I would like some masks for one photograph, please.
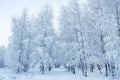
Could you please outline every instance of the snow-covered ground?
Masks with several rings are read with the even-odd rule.
[[[67,72],[67,70],[63,68],[53,69],[52,71],[48,72],[47,72],[43,75],[39,74],[41,73],[33,72],[35,73],[31,72],[29,73],[15,74],[10,72],[7,68],[2,68],[4,69],[0,69],[0,80],[111,80],[103,75],[105,74],[99,74],[99,72],[97,71],[93,73],[89,73],[87,78],[82,76],[83,75],[79,72],[76,72],[78,73],[74,75],[74,74]]]

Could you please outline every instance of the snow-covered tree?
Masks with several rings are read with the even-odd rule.
[[[115,67],[116,61],[113,60],[113,57],[116,55],[117,55],[119,48],[119,36],[118,38],[119,34],[119,1],[115,0],[94,0],[90,2],[92,3],[91,4],[92,8],[91,8],[94,14],[93,16],[95,17],[92,17],[97,19],[94,19],[98,22],[96,22],[99,29],[102,32],[101,36],[102,46],[102,51],[104,58],[103,56],[104,62],[101,64],[105,65],[105,71],[106,76],[110,75],[115,76],[115,71],[116,65]],[[117,48],[116,49],[114,48],[117,44]],[[108,60],[108,55],[111,56]],[[97,4],[98,5],[93,5],[93,3]],[[116,54],[114,54],[112,53],[116,52]],[[97,14],[96,16],[94,15]],[[112,8],[112,12],[111,10]],[[116,59],[118,59],[117,57]]]
[[[61,13],[60,20],[61,34],[63,37],[63,39],[66,45],[66,47],[65,47],[67,51],[66,54],[66,59],[67,63],[66,64],[69,70],[70,69],[74,74],[75,72],[75,70],[77,62],[76,61],[80,60],[80,58],[82,58],[82,63],[83,67],[82,68],[84,77],[85,76],[87,76],[86,71],[88,71],[84,69],[87,69],[86,56],[85,49],[84,38],[83,40],[84,36],[83,32],[84,30],[84,29],[81,24],[82,23],[81,18],[82,20],[82,15],[81,8],[79,4],[78,0],[71,0],[68,5],[67,7],[63,8],[62,12]],[[79,58],[77,58],[77,57],[79,54]],[[84,56],[84,60],[83,61],[83,56]],[[81,55],[82,57],[80,57]],[[79,59],[77,60],[75,59]]]
[[[0,46],[0,68],[5,66],[6,65],[5,62],[6,50],[4,46]]]
[[[12,20],[12,25],[13,23],[12,28],[12,36],[10,40],[11,40],[10,42],[10,46],[8,47],[10,47],[11,61],[12,59],[11,64],[11,68],[15,70],[15,72],[19,73],[23,71],[25,72],[28,71],[29,65],[29,54],[30,54],[28,49],[29,43],[28,45],[29,41],[29,37],[30,38],[28,30],[30,25],[29,23],[27,11],[25,10],[24,10],[21,17],[14,17]]]
[[[35,31],[35,36],[34,40],[35,46],[34,50],[35,48],[34,52],[38,54],[34,56],[38,57],[35,62],[35,63],[39,65],[39,67],[43,74],[44,74],[44,72],[46,68],[50,70],[51,70],[52,66],[52,58],[51,58],[53,46],[54,44],[53,39],[54,41],[54,34],[53,23],[52,23],[53,21],[52,10],[50,5],[46,5],[48,6],[45,6],[43,10],[41,10],[41,11],[36,19],[35,18],[34,25],[35,23],[34,27],[36,28]]]

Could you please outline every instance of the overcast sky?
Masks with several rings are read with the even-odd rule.
[[[61,6],[66,5],[68,0],[0,0],[0,45],[5,45],[5,47],[8,43],[9,36],[11,35],[11,20],[12,16],[16,15],[20,15],[23,9],[25,8],[29,9],[27,10],[34,15],[37,15],[38,12],[40,12],[40,10],[43,5],[48,3],[51,4],[54,9],[55,14],[58,14]]]

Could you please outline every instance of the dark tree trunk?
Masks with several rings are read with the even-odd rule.
[[[20,73],[20,68],[18,67],[17,73]]]
[[[42,68],[42,74],[44,74],[44,65]]]
[[[60,64],[54,64],[55,66],[55,68],[59,68],[60,66]]]
[[[20,51],[19,56],[19,64],[17,72],[18,73],[22,72],[21,71],[21,67],[22,63],[21,59],[22,57],[22,53]]]
[[[108,67],[107,62],[105,65],[106,77],[108,76]]]
[[[29,65],[27,64],[25,65],[24,66],[23,72],[24,70],[24,72],[28,72],[29,68]]]
[[[111,64],[111,67],[112,77],[116,76],[115,75],[115,65],[113,64]]]
[[[82,64],[82,71],[84,77],[84,64]]]
[[[91,64],[90,69],[91,72],[93,72],[94,68],[94,66],[95,65]]]
[[[73,65],[71,68],[72,73],[75,74],[75,67]]]
[[[68,66],[68,71],[70,71],[70,66]]]
[[[27,62],[24,66],[24,67],[23,71],[26,72],[28,72],[29,68],[29,55],[27,53]]]
[[[85,77],[87,77],[87,63],[85,63],[85,72],[84,70],[85,74]]]
[[[97,67],[100,72],[101,73],[102,73],[101,71],[101,67],[100,64],[97,64]]]
[[[50,72],[52,68],[51,67],[50,65],[48,69]]]

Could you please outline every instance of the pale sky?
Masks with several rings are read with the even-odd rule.
[[[23,9],[26,8],[29,10],[27,11],[34,15],[38,15],[36,14],[39,13],[42,6],[43,8],[43,5],[49,3],[53,7],[55,15],[57,16],[59,13],[61,5],[62,6],[67,4],[68,0],[0,0],[0,45],[4,45],[7,46],[9,41],[9,37],[11,36],[11,19],[14,15],[18,15],[19,16],[22,12]],[[82,0],[80,1],[84,2],[87,0]]]
[[[11,34],[11,18],[15,15],[20,15],[23,9],[26,8],[29,10],[27,11],[34,15],[37,15],[38,11],[39,13],[42,6],[43,8],[43,5],[48,3],[51,4],[55,12],[55,14],[59,13],[60,7],[64,5],[66,5],[66,4],[68,0],[0,0],[0,45],[4,45],[7,46],[9,37]]]

